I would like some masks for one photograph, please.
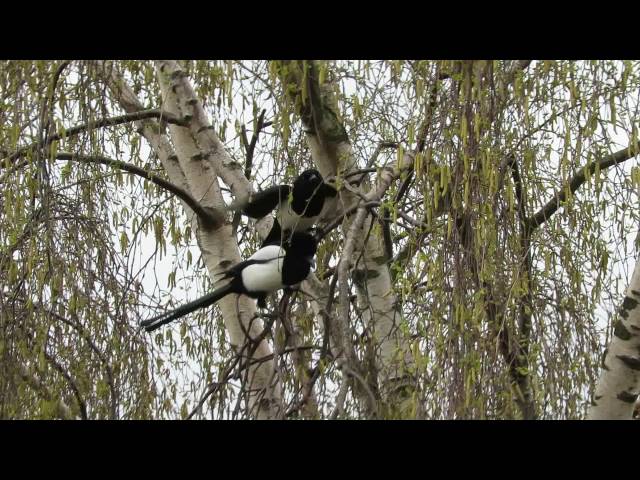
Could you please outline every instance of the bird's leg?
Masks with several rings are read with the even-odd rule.
[[[266,309],[267,307],[266,300],[266,296],[264,295],[260,295],[262,296],[257,297],[257,304],[258,308],[262,309]]]

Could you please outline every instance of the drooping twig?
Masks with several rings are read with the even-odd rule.
[[[166,180],[132,164],[117,160],[101,156],[87,156],[64,152],[60,152],[56,154],[56,159],[61,160],[77,161],[84,163],[96,163],[110,166],[124,170],[149,180],[180,198],[193,210],[208,228],[217,228],[224,220],[224,215],[216,209],[209,207],[203,207],[190,193]]]
[[[567,188],[573,194],[586,180],[587,174],[592,175],[597,169],[603,170],[611,166],[618,164],[635,157],[640,151],[640,141],[634,145],[631,145],[601,159],[590,163],[584,167],[578,172],[558,191],[554,195],[545,205],[528,220],[528,226],[531,230],[535,230],[555,213],[566,199],[567,195]]]
[[[46,142],[39,142],[20,148],[6,158],[0,161],[0,167],[6,167],[12,164],[18,159],[30,152],[47,145],[55,141],[74,136],[91,129],[117,125],[152,118],[158,118],[169,123],[176,124],[182,126],[187,126],[186,120],[177,117],[169,112],[165,112],[160,109],[150,109],[107,118],[79,125],[51,135],[47,138]]]

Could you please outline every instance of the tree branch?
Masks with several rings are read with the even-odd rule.
[[[91,129],[117,125],[150,118],[158,118],[166,122],[182,126],[188,126],[187,121],[160,109],[150,109],[102,119],[97,121],[79,125],[59,132],[48,137],[47,142],[37,142],[21,148],[3,160],[0,160],[0,168],[4,163],[5,168],[12,164],[17,160],[29,152],[50,144],[54,141],[74,136]]]
[[[257,123],[256,129],[252,135],[251,143],[247,143],[246,130],[243,124],[242,129],[242,138],[246,153],[246,158],[244,174],[248,181],[249,179],[250,181],[254,153],[258,138],[263,128],[272,124],[271,122],[264,122],[264,117],[266,113],[266,109],[263,109],[260,114]]]
[[[264,116],[267,110],[263,109],[260,114],[256,126],[256,130],[253,132],[251,142],[248,141],[244,124],[241,129],[241,137],[243,145],[245,148],[246,156],[244,174],[246,178],[250,181],[253,162],[254,153],[258,138],[259,135],[263,128],[272,124],[272,122],[264,122]],[[235,211],[232,221],[232,230],[236,233],[241,217],[240,211]]]
[[[51,402],[55,400],[51,392],[44,382],[43,382],[30,372],[26,365],[20,363],[18,367],[20,377],[32,388],[41,394],[41,395],[46,401]],[[56,412],[59,418],[67,420],[75,419],[75,417],[67,404],[60,397],[56,401]]]
[[[587,173],[590,175],[594,173],[597,168],[603,170],[611,166],[616,165],[632,158],[640,153],[640,141],[633,145],[631,145],[601,159],[597,161],[592,162],[584,167],[570,179],[570,181],[561,189],[555,193],[554,197],[550,200],[532,217],[527,222],[532,232],[550,218],[560,207],[567,197],[567,186],[572,194],[586,181]]]
[[[351,215],[355,212],[361,207],[366,208],[375,207],[380,205],[380,201],[371,201],[363,204],[359,203],[354,205],[348,209],[344,211],[330,222],[322,228],[318,228],[315,235],[317,240],[320,241],[333,230],[338,227],[344,218]]]
[[[71,376],[65,369],[53,356],[49,354],[45,351],[44,355],[47,360],[52,366],[56,370],[60,373],[62,377],[66,380],[70,387],[76,399],[81,416],[81,419],[86,420],[88,419],[86,404],[75,381]]]
[[[210,207],[204,207],[187,191],[141,168],[129,163],[101,156],[86,156],[63,152],[56,153],[56,159],[61,160],[77,161],[84,163],[96,163],[118,168],[142,177],[149,180],[159,186],[172,193],[181,199],[197,214],[199,218],[207,228],[214,229],[218,228],[224,221],[224,214]]]
[[[530,246],[531,230],[527,224],[524,187],[517,163],[514,157],[510,163],[515,189],[520,227],[521,262],[526,276],[526,291],[518,301],[518,325],[516,353],[514,359],[516,368],[510,370],[522,393],[521,407],[524,419],[537,419],[536,408],[531,383],[529,355],[532,325],[531,316],[533,283],[533,261]]]

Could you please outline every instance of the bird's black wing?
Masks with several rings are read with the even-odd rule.
[[[273,260],[273,257],[268,259],[250,259],[244,260],[236,264],[230,268],[223,274],[223,278],[235,278],[239,277],[243,270],[250,265],[267,263]]]
[[[280,185],[278,186],[274,186],[255,194],[247,205],[243,208],[242,212],[243,214],[253,218],[261,218],[265,216],[275,209],[280,203],[287,200],[292,188],[288,185]]]
[[[261,245],[261,249],[262,248],[269,245],[281,245],[283,242],[283,233],[277,218],[275,218],[271,229],[269,233]]]

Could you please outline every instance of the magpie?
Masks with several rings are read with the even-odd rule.
[[[226,284],[209,294],[205,295],[174,310],[141,322],[141,326],[149,333],[163,325],[188,314],[200,308],[206,307],[215,303],[230,293],[246,295],[257,300],[260,308],[266,308],[266,296],[274,291],[295,285],[306,279],[314,263],[314,258],[317,248],[317,242],[314,236],[306,232],[294,232],[289,239],[281,244],[280,238],[274,243],[262,247],[248,259],[239,263],[222,273],[222,278],[231,280]]]
[[[292,185],[276,185],[254,195],[241,211],[247,216],[258,219],[265,216],[276,208],[276,215],[272,229],[264,241],[263,246],[283,237],[283,233],[288,236],[293,232],[302,232],[307,231],[313,227],[319,218],[325,204],[325,198],[337,196],[337,190],[332,186],[324,181],[320,173],[314,169],[304,170],[297,178]]]

